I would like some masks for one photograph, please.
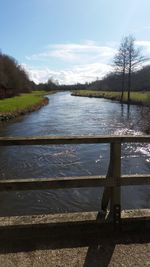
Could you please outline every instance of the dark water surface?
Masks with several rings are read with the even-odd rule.
[[[71,96],[70,92],[62,92],[49,96],[49,104],[37,111],[10,122],[0,124],[0,136],[29,136],[62,135],[103,135],[112,134],[121,135],[130,134],[132,135],[143,134],[149,122],[147,120],[143,120],[141,107],[131,105],[129,111],[127,105],[122,105],[118,103],[103,99],[78,97]],[[68,176],[106,174],[108,166],[109,152],[109,146],[106,144],[96,145],[75,145],[53,146],[38,146],[0,147],[0,175],[1,179],[9,179],[59,177]],[[13,214],[47,213],[52,212],[83,211],[99,210],[103,188],[89,189],[83,189],[54,190],[0,193],[0,215]],[[122,147],[122,174],[150,173],[150,144],[124,144]],[[150,186],[131,186],[122,188],[122,202],[123,208],[150,208]]]

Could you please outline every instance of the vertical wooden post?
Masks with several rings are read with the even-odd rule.
[[[119,142],[112,142],[110,145],[110,159],[109,166],[107,174],[106,179],[111,179],[113,183],[113,186],[111,187],[105,187],[104,190],[102,200],[102,205],[101,203],[102,210],[106,211],[107,207],[110,201],[110,214],[109,218],[113,219],[113,220],[115,227],[118,226],[120,226],[121,218],[121,191],[120,187],[121,167],[121,143]]]
[[[111,187],[110,202],[110,212],[113,216],[113,221],[115,225],[116,226],[120,226],[121,218],[121,190],[120,186],[121,168],[121,143],[119,142],[114,142],[112,143],[111,144],[111,159],[110,159],[112,164],[111,169],[111,178],[109,179],[112,179],[114,184],[114,187]]]
[[[110,199],[111,195],[111,187],[105,187],[104,190],[102,198],[101,207],[102,210],[106,212]],[[110,158],[109,165],[106,177],[106,179],[111,179],[112,175],[112,157],[111,146],[111,142],[110,144]]]

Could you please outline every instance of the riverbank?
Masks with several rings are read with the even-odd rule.
[[[76,91],[72,92],[73,97],[74,96],[89,97],[104,98],[117,101],[121,101],[121,92],[98,91],[88,90],[78,90],[80,91]],[[150,92],[131,92],[131,96],[130,94],[131,99],[130,102],[131,104],[144,105],[148,106],[150,103]],[[127,92],[124,93],[123,101],[121,102],[126,103],[127,103]]]
[[[48,104],[48,99],[49,98],[45,97],[45,91],[32,91],[34,92],[22,94],[18,96],[1,100],[0,101],[0,121],[6,121],[14,118],[21,115],[24,115],[30,112],[37,110],[43,106]]]

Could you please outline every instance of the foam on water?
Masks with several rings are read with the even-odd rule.
[[[150,144],[144,144],[144,148],[142,145],[142,147],[138,146],[140,147],[137,147],[136,152],[139,152],[144,155],[150,158]]]
[[[137,143],[136,146],[133,146],[132,143],[128,146],[128,144],[125,149],[125,150],[129,150],[129,149],[134,151],[135,154],[134,155],[130,155],[130,157],[136,157],[139,155],[137,154],[141,154],[146,157],[146,161],[149,162],[150,162],[150,144],[142,143],[144,144],[140,143]],[[132,130],[127,128],[122,128],[124,129],[116,129],[118,130],[114,131],[114,135],[122,136],[123,135],[128,135],[139,136],[143,134],[143,132],[139,131]],[[137,155],[135,155],[136,153]]]
[[[121,128],[123,129],[119,129],[115,130],[113,134],[116,135],[120,136],[124,135],[128,135],[139,136],[143,134],[144,133],[140,131],[136,131],[128,128]]]

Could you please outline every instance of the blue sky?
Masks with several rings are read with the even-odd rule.
[[[123,36],[132,34],[136,37],[136,46],[143,46],[143,51],[146,56],[150,56],[150,0],[54,0],[0,0],[0,31],[1,35],[0,47],[1,51],[14,57],[27,71],[32,79],[36,82],[46,82],[49,77],[62,83],[72,84],[78,82],[88,82],[100,78],[110,70],[113,57]]]

